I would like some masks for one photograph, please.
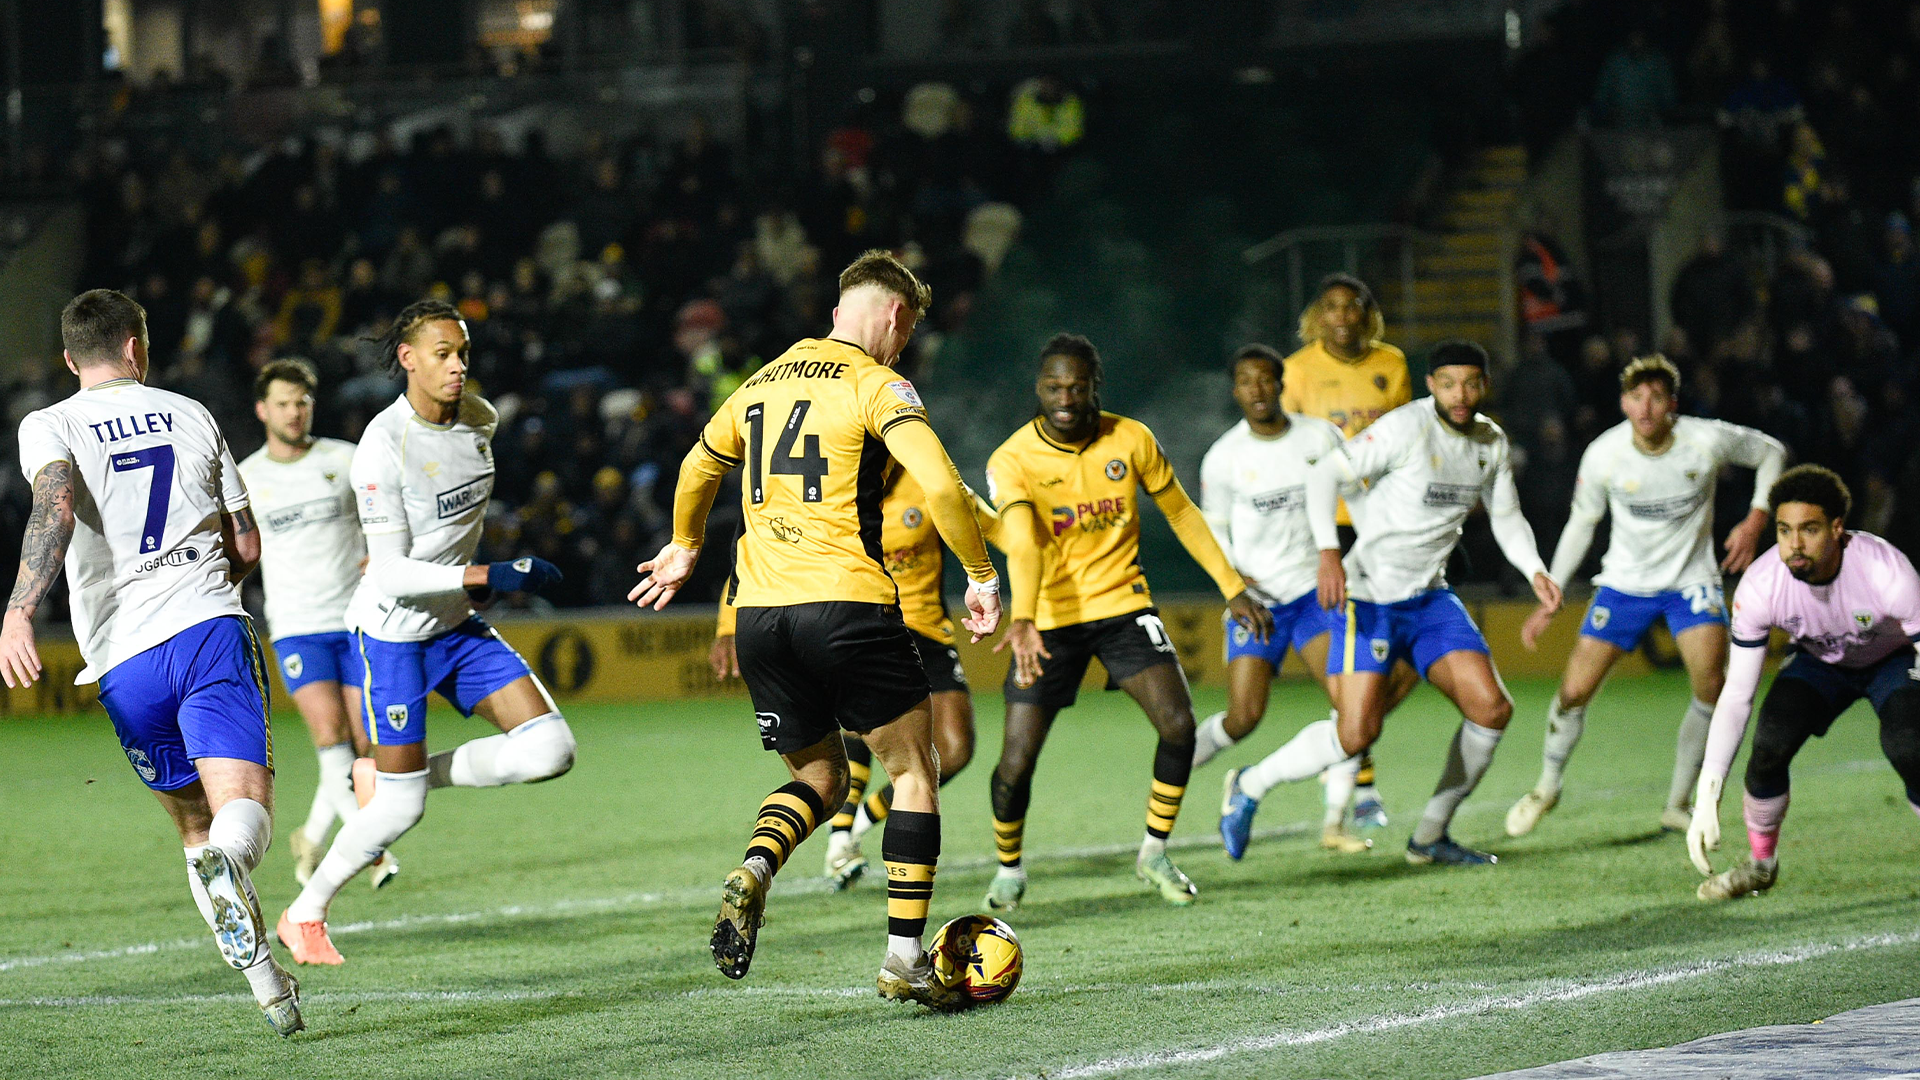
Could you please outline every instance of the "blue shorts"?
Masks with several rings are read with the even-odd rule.
[[[1445,654],[1460,650],[1489,654],[1487,643],[1456,594],[1442,587],[1399,602],[1384,604],[1349,599],[1343,609],[1330,613],[1328,624],[1333,637],[1327,664],[1328,675],[1357,672],[1386,673],[1401,659],[1408,659],[1423,678],[1431,665]]]
[[[1876,712],[1883,715],[1888,700],[1898,691],[1920,686],[1914,677],[1915,655],[1911,648],[1901,647],[1882,660],[1864,668],[1848,668],[1824,662],[1796,649],[1776,673],[1775,681],[1793,679],[1809,684],[1829,707],[1830,715],[1809,719],[1816,734],[1824,734],[1831,722],[1858,700],[1867,699]]]
[[[288,691],[294,693],[311,683],[330,682],[358,686],[361,680],[360,666],[351,632],[340,631],[320,634],[289,636],[274,640],[272,644]]]
[[[1254,657],[1262,660],[1277,674],[1290,644],[1297,652],[1314,638],[1328,632],[1327,615],[1319,606],[1316,590],[1310,590],[1290,603],[1269,605],[1268,609],[1274,620],[1273,631],[1267,643],[1261,644],[1249,629],[1236,622],[1230,612],[1224,613],[1225,627],[1225,656],[1228,664],[1242,657]]]
[[[273,769],[269,711],[270,699],[265,658],[249,619],[239,616],[222,616],[201,622],[113,667],[100,678],[99,698],[134,769],[148,787],[157,791],[175,791],[199,779],[192,761],[204,757],[235,758]]]
[[[412,745],[425,741],[425,719],[428,691],[437,692],[464,715],[471,715],[475,705],[494,692],[532,673],[527,663],[477,614],[452,630],[423,642],[389,642],[361,633],[355,634],[362,664],[364,717],[370,741],[376,745]]]
[[[1591,601],[1580,631],[1581,635],[1607,642],[1624,651],[1630,652],[1638,648],[1656,617],[1664,617],[1670,633],[1676,637],[1686,630],[1708,623],[1727,624],[1723,588],[1718,584],[1703,584],[1649,596],[1641,596],[1620,592],[1604,586],[1599,588]]]

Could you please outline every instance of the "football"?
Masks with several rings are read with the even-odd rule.
[[[960,988],[972,1004],[987,1004],[1002,1000],[1011,994],[1019,983],[1023,969],[1022,947],[1012,927],[1002,920],[981,914],[961,916],[948,922],[936,932],[930,949],[937,977]]]

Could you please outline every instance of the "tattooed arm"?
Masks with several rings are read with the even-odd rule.
[[[9,687],[30,685],[39,678],[42,671],[31,620],[61,570],[75,528],[72,462],[57,459],[43,467],[35,478],[31,513],[23,538],[20,570],[0,628],[0,676]]]
[[[258,566],[261,550],[261,539],[253,513],[249,507],[244,507],[236,512],[222,514],[223,541],[230,563],[229,579],[237,584]]]

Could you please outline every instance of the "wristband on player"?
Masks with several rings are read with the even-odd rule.
[[[488,568],[488,586],[498,592],[537,592],[547,585],[564,580],[564,575],[554,564],[536,557],[527,556],[508,562],[491,563]]]
[[[968,580],[977,595],[984,596],[991,595],[998,596],[1001,590],[1000,579],[996,576],[986,582]]]

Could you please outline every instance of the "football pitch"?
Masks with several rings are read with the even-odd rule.
[[[1767,896],[1719,906],[1697,902],[1683,838],[1657,829],[1686,682],[1666,675],[1615,681],[1596,701],[1561,804],[1529,838],[1505,839],[1501,817],[1537,774],[1548,681],[1515,681],[1516,719],[1491,771],[1454,825],[1457,838],[1499,853],[1500,866],[1480,869],[1412,868],[1400,853],[1458,720],[1429,687],[1391,719],[1375,754],[1393,823],[1370,854],[1342,857],[1318,849],[1319,785],[1277,789],[1262,807],[1246,860],[1227,861],[1215,833],[1223,769],[1251,762],[1325,710],[1311,686],[1281,683],[1264,728],[1194,776],[1172,853],[1201,889],[1196,906],[1173,910],[1133,879],[1154,738],[1122,695],[1089,693],[1059,721],[1040,764],[1027,833],[1031,889],[1012,921],[1026,946],[1026,979],[1007,1003],[951,1017],[879,1001],[872,985],[884,944],[884,892],[871,878],[844,895],[826,892],[819,877],[824,838],[804,843],[778,881],[751,975],[735,984],[715,971],[706,947],[722,875],[738,862],[759,797],[785,779],[740,705],[694,702],[568,709],[581,750],[571,775],[533,788],[436,791],[424,822],[395,848],[404,873],[379,894],[355,880],[332,909],[344,968],[300,968],[309,1031],[284,1042],[270,1032],[190,905],[177,836],[121,757],[105,718],[0,721],[0,858],[0,1073],[10,1077],[790,1077],[1047,1076],[1466,1077],[1616,1049],[1664,1045],[1747,1026],[1802,1022],[1920,992],[1920,829],[1878,747],[1876,721],[1859,705],[1799,757],[1778,885]],[[993,861],[986,786],[999,744],[1000,699],[981,694],[979,753],[945,795],[945,842],[931,925],[980,908]],[[255,878],[270,921],[295,893],[285,835],[305,817],[315,769],[305,733],[291,712],[279,716],[277,841]],[[483,731],[436,703],[429,731],[441,748]],[[1722,809],[1726,841],[1717,866],[1746,853],[1737,789]],[[1198,712],[1219,708],[1220,691],[1199,691]],[[878,831],[864,845],[878,866]]]

